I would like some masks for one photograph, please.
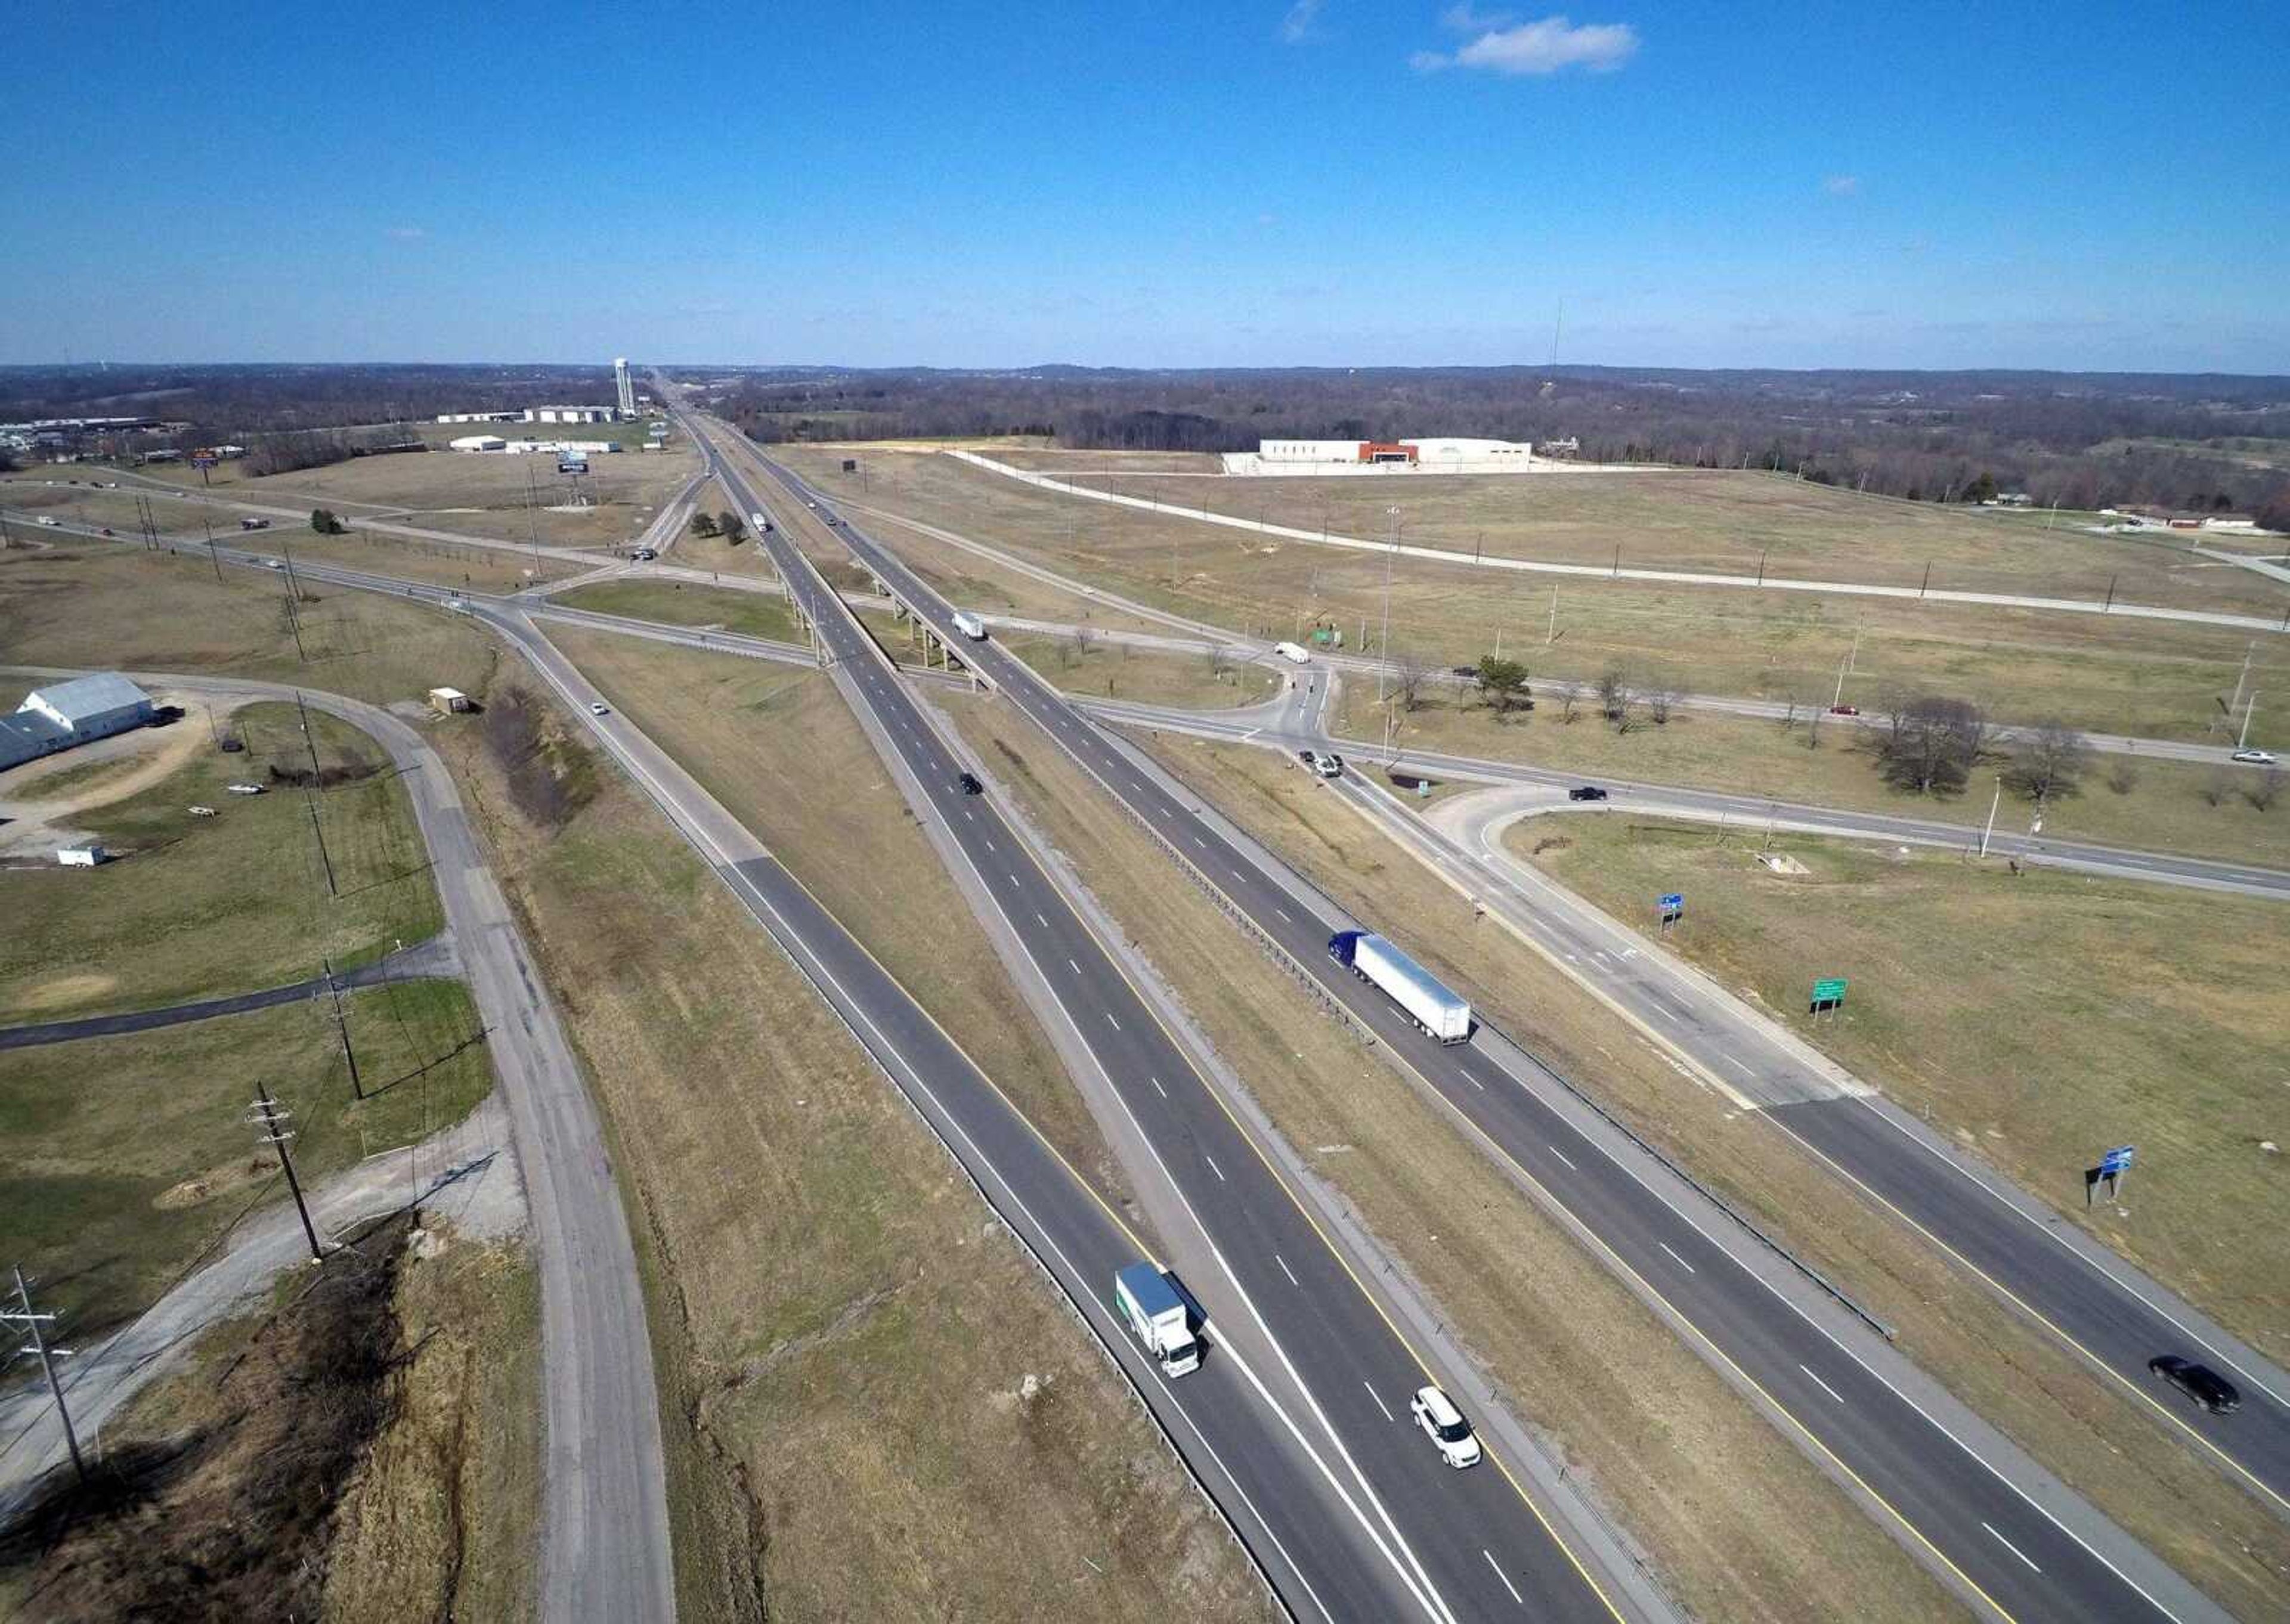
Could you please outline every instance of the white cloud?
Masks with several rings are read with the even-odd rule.
[[[1860,176],[1849,174],[1831,174],[1822,181],[1822,190],[1831,197],[1846,197],[1859,195],[1862,184]]]
[[[412,241],[426,238],[426,228],[417,226],[399,226],[388,228],[387,234],[391,238],[402,241]]]
[[[1280,23],[1279,35],[1284,43],[1298,44],[1311,36],[1325,0],[1293,0]]]
[[[1573,25],[1563,16],[1552,16],[1534,22],[1488,28],[1452,53],[1422,51],[1411,55],[1410,65],[1424,73],[1451,67],[1487,70],[1508,76],[1549,76],[1573,67],[1597,73],[1616,70],[1637,52],[1640,37],[1629,24]],[[1483,25],[1496,20],[1460,5],[1446,13],[1447,25],[1460,28]]]

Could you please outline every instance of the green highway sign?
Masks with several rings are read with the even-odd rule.
[[[1813,985],[1809,1007],[1815,1015],[1825,1009],[1832,1009],[1841,1006],[1845,999],[1847,984],[1846,977],[1818,979]]]

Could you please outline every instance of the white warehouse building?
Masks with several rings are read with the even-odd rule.
[[[156,712],[151,698],[121,674],[107,673],[74,679],[29,693],[12,716],[0,716],[0,770],[150,724]]]
[[[1532,444],[1481,438],[1443,436],[1390,442],[1351,440],[1264,440],[1254,452],[1224,453],[1224,472],[1237,475],[1283,475],[1461,473],[1493,473],[1523,471],[1534,464]]]

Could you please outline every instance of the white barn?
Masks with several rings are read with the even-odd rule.
[[[29,693],[13,715],[0,718],[0,770],[149,724],[155,713],[154,702],[139,687],[116,672],[74,679]]]

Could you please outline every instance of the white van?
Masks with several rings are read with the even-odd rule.
[[[1295,643],[1284,641],[1277,644],[1274,652],[1280,657],[1293,663],[1301,665],[1309,662],[1310,657],[1308,650]]]

